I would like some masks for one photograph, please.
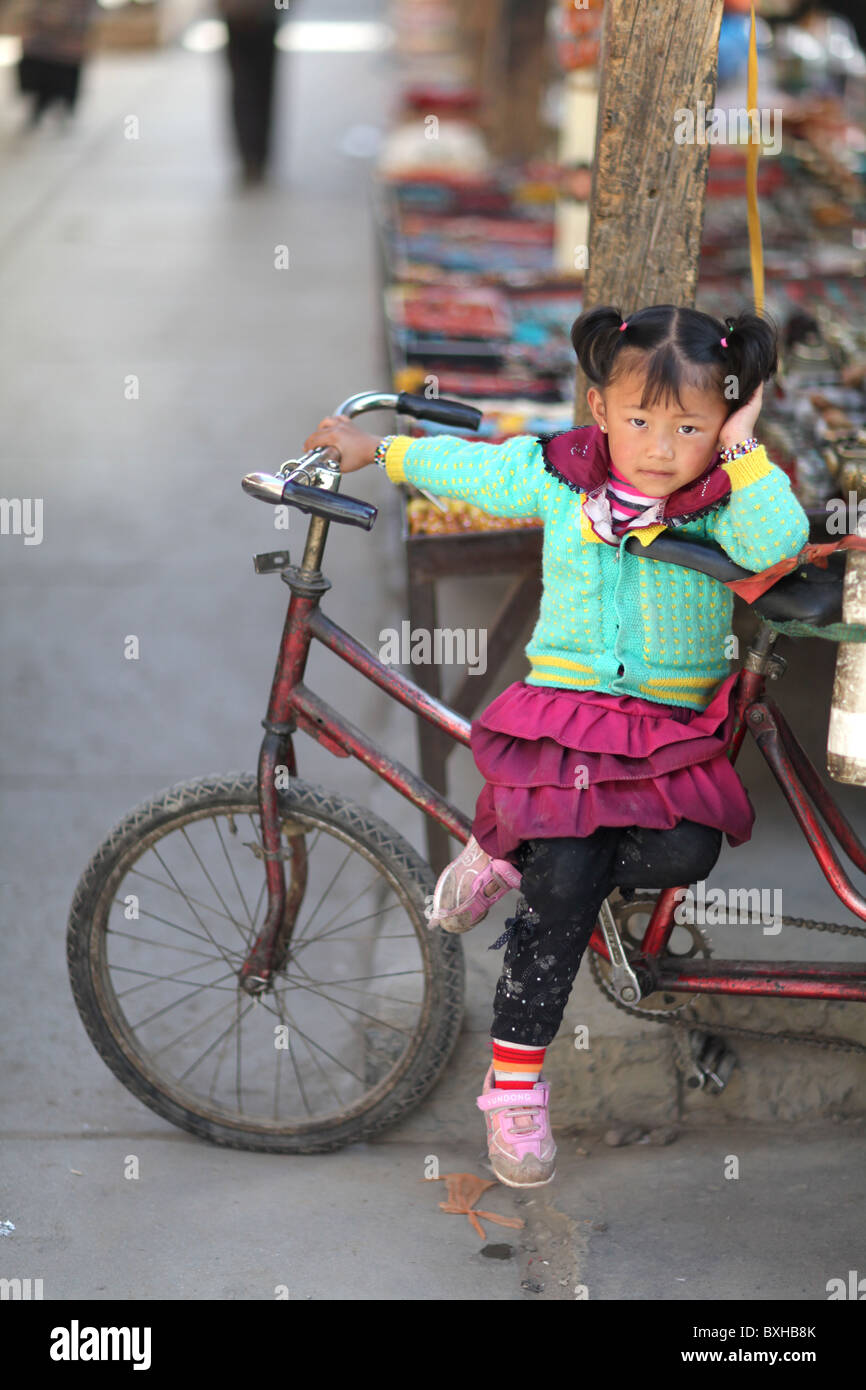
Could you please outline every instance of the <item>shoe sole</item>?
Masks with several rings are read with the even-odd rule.
[[[546,1185],[552,1181],[556,1174],[556,1170],[546,1179],[531,1183],[515,1181],[504,1176],[497,1172],[495,1167],[491,1162],[491,1167],[497,1178],[503,1184],[513,1188],[535,1188]]]

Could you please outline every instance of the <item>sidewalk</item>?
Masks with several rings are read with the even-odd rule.
[[[8,427],[5,490],[46,499],[44,544],[26,548],[13,536],[0,545],[4,606],[2,964],[5,1046],[0,1217],[16,1227],[0,1244],[0,1278],[43,1278],[46,1299],[272,1299],[283,1284],[292,1299],[563,1300],[584,1284],[591,1299],[824,1298],[827,1279],[862,1265],[862,1124],[830,1115],[863,1112],[863,1091],[852,1063],[756,1050],[719,1102],[699,1096],[674,1144],[608,1149],[598,1137],[613,1122],[670,1123],[679,1083],[656,1033],[615,1012],[582,974],[554,1053],[561,1164],[555,1184],[536,1197],[492,1188],[479,1205],[528,1220],[523,1233],[488,1225],[488,1243],[507,1258],[486,1256],[466,1217],[441,1213],[445,1184],[425,1182],[425,1163],[486,1176],[482,1120],[474,1105],[489,1057],[489,1004],[501,957],[486,949],[514,902],[507,899],[466,942],[468,1002],[464,1031],[443,1082],[404,1124],[380,1140],[328,1156],[285,1159],[212,1148],[159,1121],[114,1079],[87,1040],[69,993],[63,932],[75,883],[92,851],[128,807],[182,777],[254,765],[287,593],[277,580],[254,577],[250,556],[287,540],[240,488],[240,476],[290,458],[314,424],[350,392],[384,385],[372,227],[366,205],[369,163],[342,150],[352,125],[383,125],[393,81],[386,54],[292,54],[275,185],[246,198],[231,191],[217,60],[177,51],[104,59],[91,68],[77,126],[20,138],[10,70],[0,71],[0,281],[5,327],[0,386]],[[351,489],[381,508],[374,534],[333,527],[325,567],[332,584],[324,610],[368,645],[406,615],[396,495],[373,469]],[[314,648],[308,682],[326,691],[339,669],[339,706],[409,766],[417,766],[414,720],[325,652]],[[422,817],[365,770],[298,736],[301,775],[367,804],[422,846]],[[804,914],[834,916],[834,901],[771,806],[765,842],[747,850],[756,885],[782,871]],[[491,578],[471,594],[446,585],[441,622],[482,623],[501,584]],[[453,799],[470,810],[480,784],[467,749],[453,756]],[[811,1128],[742,1126],[749,1107],[788,1120],[805,1111],[826,1116]],[[569,1043],[575,1020],[588,1023],[600,1063],[594,1071]],[[275,293],[274,245],[289,245],[293,274]],[[798,728],[816,686],[790,677]],[[126,633],[140,634],[143,658],[134,672],[121,651]],[[140,118],[141,140],[123,138],[128,114]],[[740,1179],[724,1179],[725,1155],[740,1158]],[[524,673],[519,648],[502,684]],[[124,1177],[128,1155],[139,1158],[139,1179]],[[135,403],[123,394],[130,375],[141,385]]]

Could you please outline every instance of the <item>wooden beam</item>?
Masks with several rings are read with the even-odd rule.
[[[715,99],[718,39],[724,0],[607,0],[602,44],[599,107],[591,195],[588,266],[583,308],[605,303],[619,304],[625,314],[655,303],[694,305],[710,146],[700,142],[678,143],[676,135],[685,125],[677,111],[691,110],[696,132],[700,127],[697,113],[711,109]],[[575,424],[591,422],[586,396],[588,382],[578,367]]]

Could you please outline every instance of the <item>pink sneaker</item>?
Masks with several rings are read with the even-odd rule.
[[[482,1095],[477,1098],[477,1105],[485,1114],[488,1142],[488,1152],[494,1173],[501,1182],[512,1187],[536,1187],[550,1182],[555,1175],[555,1160],[556,1148],[549,1125],[549,1084],[540,1080],[525,1090],[498,1090],[494,1084],[494,1067],[492,1062],[485,1078]]]
[[[444,869],[437,882],[427,920],[431,928],[438,926],[447,932],[460,933],[468,931],[485,917],[491,905],[520,884],[522,877],[518,869],[507,860],[490,858],[472,835],[460,855]]]

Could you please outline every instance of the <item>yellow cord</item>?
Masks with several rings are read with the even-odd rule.
[[[752,118],[750,113],[749,140],[746,165],[747,219],[754,309],[757,314],[762,313],[764,302],[764,273],[760,219],[758,203],[758,161],[761,149],[760,140],[760,116],[757,110],[758,92],[758,67],[754,2],[751,6],[751,19],[749,43],[747,93],[747,105],[749,113],[755,112],[754,118],[756,129],[752,127]]]

